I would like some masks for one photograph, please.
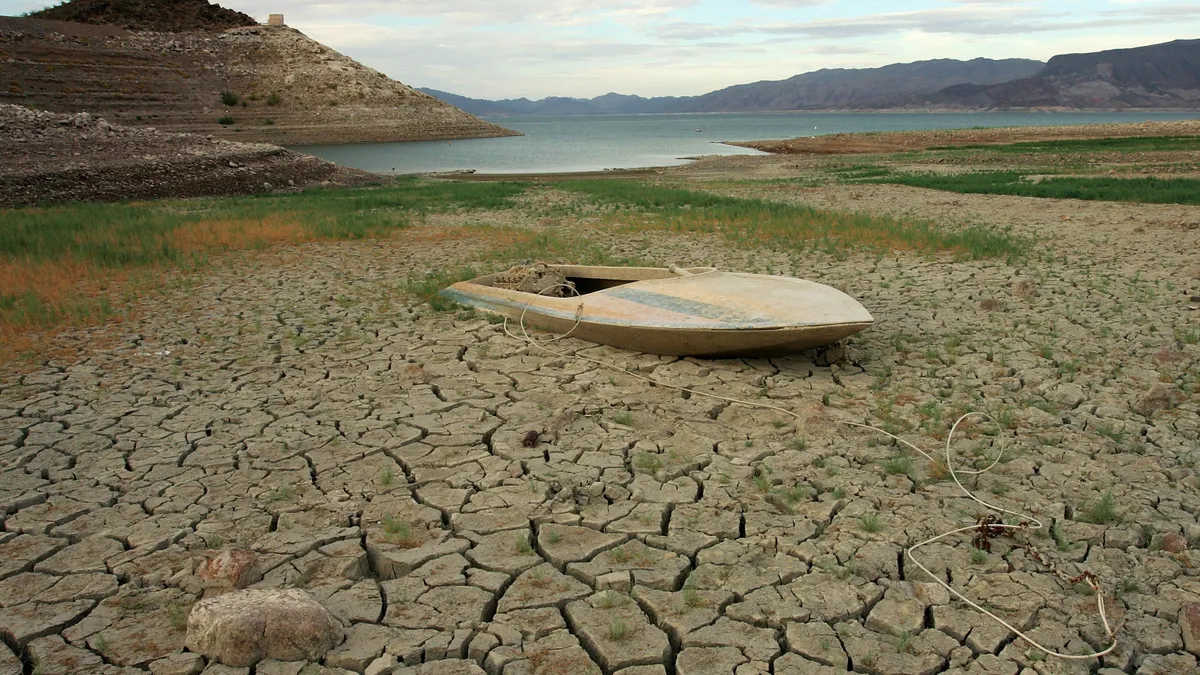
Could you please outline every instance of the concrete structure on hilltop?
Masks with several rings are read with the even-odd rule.
[[[273,26],[281,26],[285,25],[284,18],[284,14],[270,14],[268,18],[268,25]]]

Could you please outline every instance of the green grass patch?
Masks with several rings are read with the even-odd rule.
[[[895,174],[872,181],[962,193],[1009,195],[1061,199],[1072,199],[1147,203],[1200,204],[1200,179],[1180,179],[1089,177],[1067,176],[1045,178],[1038,182],[1023,179],[1027,172],[984,172],[957,175]]]
[[[851,182],[887,176],[891,173],[889,169],[877,165],[863,164],[859,164],[846,167],[837,167],[829,169],[829,173],[841,181]]]
[[[981,227],[970,227],[954,230],[943,229],[928,221],[898,219],[828,211],[759,199],[737,198],[690,190],[614,180],[610,181],[575,181],[557,184],[560,189],[590,196],[595,202],[639,212],[641,216],[632,229],[657,229],[682,232],[719,233],[735,244],[753,247],[768,245],[785,250],[820,249],[835,255],[845,255],[845,250],[863,248],[874,250],[911,250],[930,253],[948,252],[976,259],[1022,255],[1027,250],[1028,242],[1007,233]]]
[[[1150,137],[1109,138],[1035,141],[996,145],[980,144],[932,147],[927,150],[982,150],[1001,153],[1064,153],[1184,151],[1200,150],[1200,136],[1159,136]]]
[[[350,239],[379,235],[408,226],[412,215],[467,209],[500,209],[512,206],[511,198],[521,194],[526,186],[520,183],[426,183],[413,179],[399,179],[390,186],[353,189],[313,189],[298,194],[116,204],[81,203],[0,211],[0,259],[87,261],[105,267],[123,267],[178,262],[209,242],[213,248],[238,248],[243,241],[235,237],[241,233],[234,224],[270,224],[297,228],[296,234],[317,238]],[[212,237],[173,237],[199,228]]]

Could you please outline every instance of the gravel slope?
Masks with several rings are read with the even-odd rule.
[[[0,189],[0,205],[9,206],[47,202],[94,200],[105,201],[259,193],[321,184],[354,185],[376,180],[377,176],[267,144],[231,142],[193,134],[163,133],[151,128],[132,128],[113,124],[88,114],[62,115],[32,110],[19,106],[0,104]]]

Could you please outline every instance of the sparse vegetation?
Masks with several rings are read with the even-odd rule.
[[[515,545],[515,552],[520,555],[529,555],[535,553],[531,544],[527,533],[522,533],[517,535]]]
[[[640,452],[635,455],[633,462],[634,468],[644,470],[653,473],[662,468],[663,464],[661,456],[657,454],[645,452]],[[628,425],[633,422],[631,418],[629,423],[617,422]]]
[[[217,123],[224,126],[232,125],[236,122],[232,116],[222,116],[217,118]]]
[[[608,635],[611,640],[616,641],[621,641],[631,636],[631,631],[630,627],[626,621],[618,617],[613,617],[610,622]]]
[[[815,248],[837,256],[842,249],[913,250],[927,252],[950,252],[974,258],[986,258],[1022,255],[1029,244],[1014,236],[982,227],[943,229],[928,221],[906,220],[827,211],[773,201],[722,196],[711,193],[615,180],[603,181],[576,181],[560,183],[558,188],[589,195],[597,203],[615,205],[641,213],[642,217],[631,229],[642,230],[650,228],[681,232],[720,233],[735,244],[751,247],[770,245],[785,250]],[[627,221],[630,215],[622,212],[620,217]]]
[[[289,500],[292,495],[290,486],[284,485],[272,489],[267,495],[267,502],[276,502]]]
[[[383,519],[382,523],[385,535],[385,539],[403,548],[415,548],[421,545],[421,539],[415,536],[412,526],[408,523],[391,515],[386,515]]]
[[[859,521],[860,528],[864,531],[870,533],[876,533],[882,530],[882,523],[877,513],[861,515]]]
[[[597,602],[598,606],[602,608],[609,609],[613,608],[624,603],[624,597],[618,593],[610,589],[609,589],[602,592]]]
[[[1095,524],[1106,524],[1119,521],[1119,517],[1116,511],[1114,498],[1111,491],[1107,491],[1099,498],[1087,505],[1077,510],[1077,516],[1082,521]]]
[[[228,107],[233,107],[238,105],[241,99],[237,94],[229,91],[222,91],[220,94],[220,100],[222,104]]]
[[[911,457],[905,456],[899,456],[883,460],[880,463],[888,475],[910,475],[913,466]]]

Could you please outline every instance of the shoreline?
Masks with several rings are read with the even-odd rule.
[[[1200,135],[1200,119],[1153,122],[1070,125],[1023,126],[842,133],[764,141],[726,141],[721,143],[729,146],[750,148],[773,154],[868,154],[909,151],[945,146],[994,145],[1037,141],[1086,140],[1105,138],[1120,138]]]
[[[1033,114],[1037,113],[1054,114],[1119,114],[1158,113],[1171,114],[1192,113],[1200,115],[1200,108],[995,108],[987,109],[965,108],[857,109],[814,109],[731,111],[674,112],[587,113],[554,115],[521,114],[497,114],[477,115],[482,119],[488,120],[493,118],[512,119],[551,117],[597,117],[686,115],[691,116],[743,114],[747,115],[812,114],[991,114],[1018,113]]]

